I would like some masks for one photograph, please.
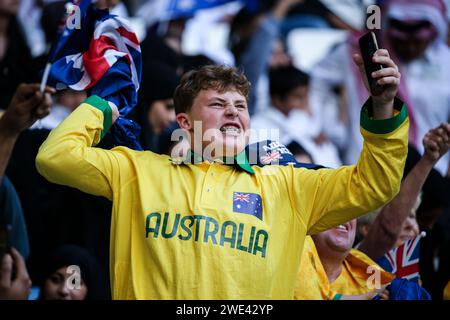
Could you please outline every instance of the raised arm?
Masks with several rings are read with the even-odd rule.
[[[294,198],[301,214],[307,215],[303,221],[311,234],[326,230],[334,226],[341,224],[380,207],[392,199],[399,191],[407,153],[408,135],[408,120],[405,106],[401,101],[395,98],[399,82],[400,76],[396,66],[386,50],[378,50],[373,58],[376,63],[380,63],[386,66],[383,70],[379,71],[372,76],[382,86],[383,90],[378,96],[372,96],[364,106],[361,112],[361,132],[364,138],[363,149],[357,164],[336,169],[304,170],[298,168],[298,175],[294,174],[294,190],[296,194]],[[355,55],[354,59],[363,74],[362,61],[360,56]]]
[[[91,96],[65,119],[59,126],[52,130],[46,141],[42,145],[36,158],[36,165],[39,173],[51,182],[74,187],[88,193],[105,197],[112,200],[114,180],[125,179],[128,166],[128,158],[126,154],[126,148],[116,148],[112,150],[106,150],[94,147],[103,137],[119,115],[116,106],[96,96]]]
[[[36,121],[48,115],[50,111],[51,103],[50,94],[55,92],[53,88],[47,87],[44,93],[39,92],[39,84],[22,84],[18,86],[9,106],[5,112],[0,118],[0,182],[3,176],[13,149],[16,141],[22,131],[26,130]]]
[[[374,260],[376,260],[392,249],[400,236],[405,222],[414,207],[420,192],[427,177],[436,163],[450,148],[450,124],[444,123],[438,127],[430,130],[423,139],[423,143],[425,151],[423,156],[406,177],[402,183],[399,194],[389,203],[383,208],[371,226],[367,235],[360,244],[359,249]]]

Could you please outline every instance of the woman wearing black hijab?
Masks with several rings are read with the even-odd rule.
[[[93,256],[83,248],[73,245],[64,245],[57,248],[50,256],[45,267],[45,274],[43,283],[41,289],[40,300],[84,300],[101,299],[100,295],[103,290],[99,266]]]

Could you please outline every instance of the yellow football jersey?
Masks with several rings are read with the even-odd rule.
[[[344,261],[342,267],[341,274],[330,284],[326,273],[319,256],[313,240],[310,236],[307,236],[303,252],[299,271],[297,277],[294,298],[300,300],[330,300],[342,295],[352,296],[364,294],[374,291],[370,286],[375,284],[371,277],[375,276],[375,269],[379,271],[379,280],[381,285],[389,284],[395,277],[395,276],[385,271],[366,255],[358,250],[352,249]]]
[[[407,152],[408,121],[405,107],[400,101],[396,101],[398,111],[394,118],[384,120],[371,120],[368,114],[370,102],[365,105],[361,114],[362,133],[366,141],[358,165],[334,169],[309,170],[292,166],[250,166],[245,156],[237,155],[238,165],[203,162],[195,164],[181,163],[166,156],[119,147],[109,150],[92,147],[97,144],[111,125],[111,110],[107,102],[93,95],[81,105],[51,133],[40,149],[36,162],[39,172],[50,181],[74,187],[91,194],[103,196],[113,201],[110,249],[110,271],[113,299],[292,299],[304,241],[307,233],[319,232],[340,224],[379,207],[388,201],[398,192]]]

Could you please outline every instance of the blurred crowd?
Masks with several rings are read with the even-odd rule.
[[[211,64],[224,64],[240,68],[252,84],[249,102],[252,130],[278,130],[280,142],[292,152],[298,162],[316,164],[334,168],[356,162],[363,145],[360,129],[360,107],[369,96],[351,56],[359,51],[358,39],[366,30],[367,7],[374,4],[381,8],[381,29],[376,31],[380,47],[388,48],[402,75],[399,96],[406,103],[410,120],[409,151],[402,187],[398,196],[384,207],[346,225],[354,233],[349,242],[337,248],[327,247],[327,238],[334,239],[332,234],[314,235],[310,240],[311,250],[303,254],[321,260],[330,284],[336,279],[331,267],[336,260],[341,264],[351,255],[355,246],[374,261],[393,248],[425,231],[427,235],[421,239],[420,262],[420,282],[434,300],[450,297],[450,260],[450,155],[447,141],[440,141],[441,125],[450,122],[450,3],[442,0],[354,0],[342,1],[320,0],[262,0],[252,7],[234,1],[189,15],[165,16],[158,11],[164,0],[98,0],[97,5],[131,21],[141,42],[143,65],[138,104],[128,117],[141,125],[140,143],[145,150],[170,155],[174,144],[170,136],[177,127],[172,96],[181,76],[187,71]],[[48,182],[35,169],[35,159],[39,148],[50,132],[87,98],[88,91],[57,90],[52,99],[50,113],[21,133],[7,158],[0,151],[0,225],[9,225],[10,244],[15,248],[2,264],[0,298],[43,299],[110,299],[109,270],[109,239],[111,204],[107,199],[86,194],[78,190]],[[51,47],[64,24],[67,0],[0,0],[0,119],[13,109],[19,85],[23,83],[39,83]],[[83,290],[70,290],[65,284],[68,275],[65,269],[73,264],[81,267]],[[31,288],[31,295],[9,295],[5,278],[22,280],[17,286]],[[108,134],[98,147],[109,149],[115,146]],[[306,290],[295,294],[297,298],[316,298]],[[254,134],[251,143],[267,138]],[[436,148],[436,144],[447,142],[447,147]],[[343,251],[337,258],[332,250]]]

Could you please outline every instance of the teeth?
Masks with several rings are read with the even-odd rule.
[[[348,229],[343,225],[339,225],[337,228],[339,229],[346,230]]]
[[[222,132],[229,133],[240,133],[240,129],[233,126],[225,126],[220,129]]]

